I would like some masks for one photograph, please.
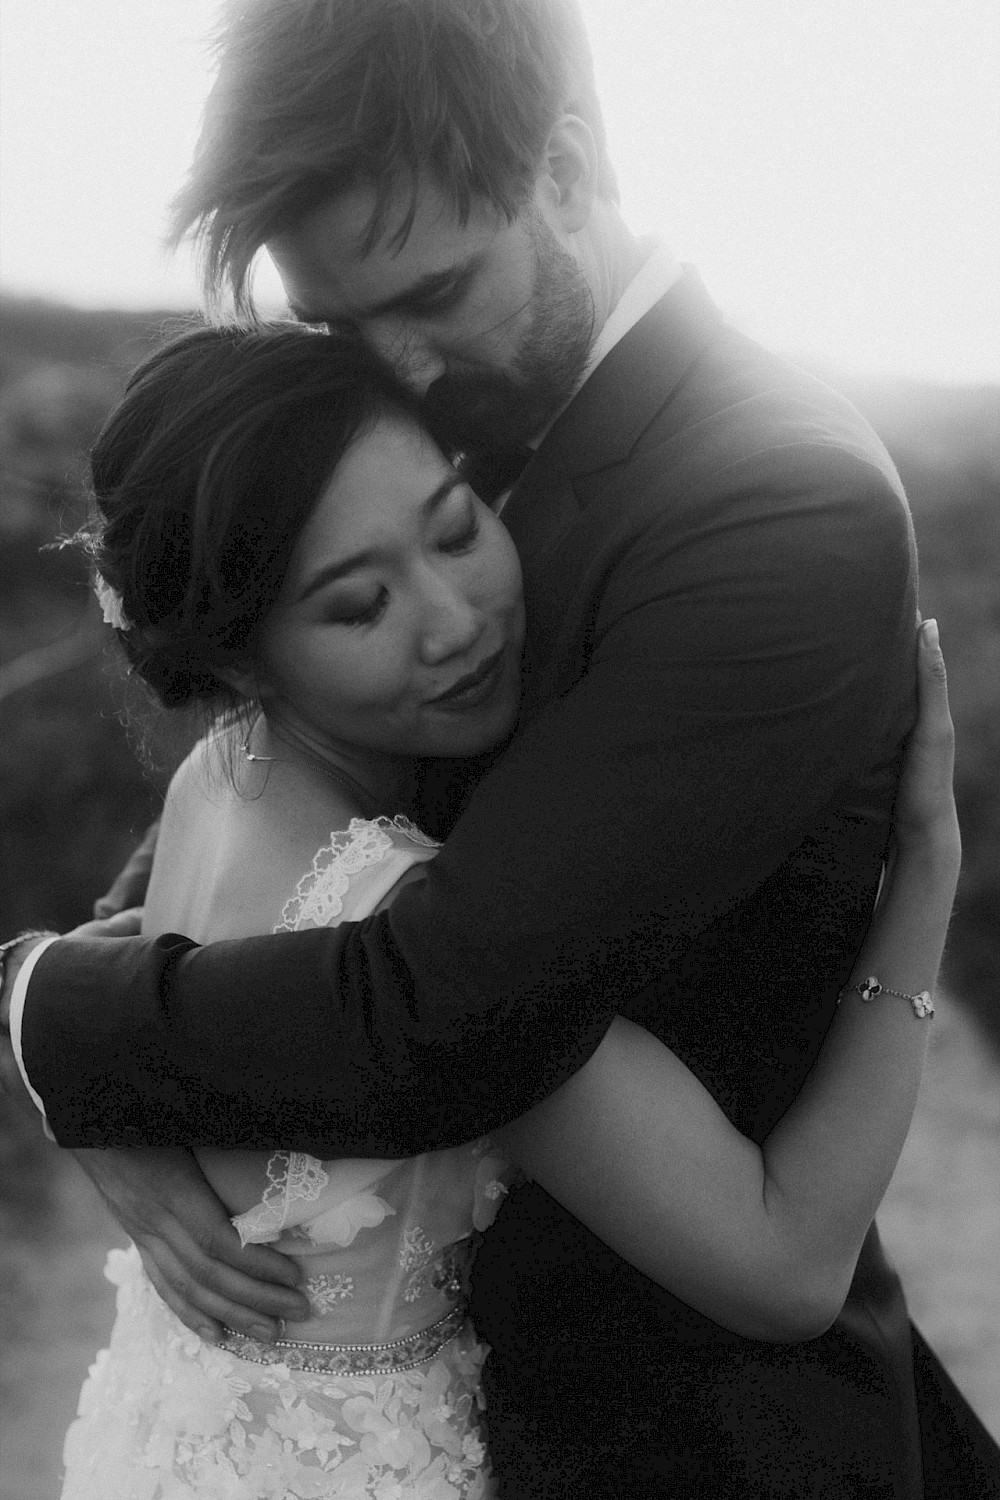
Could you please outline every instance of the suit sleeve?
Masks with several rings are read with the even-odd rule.
[[[584,1064],[626,1001],[670,966],[696,934],[775,870],[857,767],[898,750],[912,696],[914,561],[906,505],[891,477],[863,459],[819,447],[754,455],[716,479],[712,505],[656,503],[654,454],[645,503],[604,528],[611,537],[585,625],[586,668],[573,685],[543,704],[480,784],[424,882],[404,890],[390,912],[335,929],[196,947],[183,938],[55,943],[36,968],[22,1026],[26,1066],[61,1145],[185,1143],[303,1149],[318,1155],[405,1155],[470,1139],[518,1115]]]

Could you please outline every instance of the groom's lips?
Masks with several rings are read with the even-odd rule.
[[[446,708],[460,708],[475,707],[486,701],[495,689],[503,674],[506,651],[505,646],[482,661],[478,667],[458,680],[442,693],[434,697],[431,702]]]

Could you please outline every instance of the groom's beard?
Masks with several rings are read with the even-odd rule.
[[[452,362],[445,374],[429,387],[421,407],[431,430],[448,446],[506,450],[533,438],[572,397],[583,373],[594,337],[594,307],[590,289],[574,258],[562,248],[543,219],[537,215],[532,224],[536,284],[531,299],[531,322],[510,369],[502,370]]]

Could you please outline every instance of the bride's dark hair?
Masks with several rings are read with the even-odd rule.
[[[169,709],[197,702],[214,712],[237,706],[240,697],[225,682],[225,670],[253,667],[261,627],[278,594],[296,539],[334,470],[357,435],[386,410],[413,411],[412,400],[387,369],[350,333],[327,334],[287,323],[258,331],[202,327],[163,345],[136,370],[92,449],[91,470],[96,513],[84,541],[102,579],[120,596],[123,627],[117,632],[131,664]]]

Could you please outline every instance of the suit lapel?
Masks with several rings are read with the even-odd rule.
[[[518,547],[526,573],[533,573],[578,517],[582,505],[573,480],[625,461],[650,423],[668,403],[694,361],[718,333],[722,319],[694,270],[687,267],[677,283],[606,356],[553,426],[516,485],[504,510],[504,520]]]
[[[719,332],[722,319],[693,268],[686,268],[677,282],[605,357],[553,428],[549,438],[561,447],[569,473],[579,477],[627,460],[645,430],[673,396],[696,359]]]
[[[588,475],[626,461],[645,430],[670,401],[693,363],[722,327],[722,318],[693,268],[686,268],[678,282],[605,357],[554,425],[515,486],[502,515],[521,557],[531,634],[543,649],[548,631],[537,629],[556,604],[549,594],[561,594],[560,579],[546,565],[553,552],[577,522],[586,503],[587,486],[576,483]]]

